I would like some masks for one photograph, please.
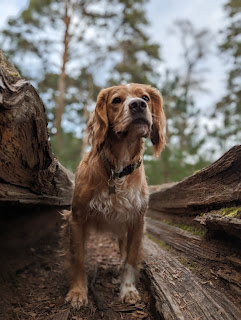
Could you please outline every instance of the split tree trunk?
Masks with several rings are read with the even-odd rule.
[[[199,315],[193,315],[182,314],[183,318],[192,319],[196,318],[213,319],[236,319],[238,313],[234,316],[231,312],[232,306],[228,300],[223,304],[225,296],[232,295],[236,299],[235,304],[239,305],[240,297],[241,279],[240,274],[241,258],[240,254],[241,224],[241,144],[232,148],[213,164],[178,183],[167,184],[156,188],[150,188],[153,192],[150,197],[149,209],[148,214],[152,219],[147,219],[147,232],[160,244],[165,244],[175,250],[173,254],[195,263],[200,272],[204,271],[209,280],[213,276],[224,285],[227,291],[219,294],[219,288],[212,292],[208,289],[210,296],[207,291],[205,295],[208,299],[208,304],[204,301],[198,300],[202,293],[198,294],[192,302],[193,287],[199,290],[196,285],[183,280],[183,285],[187,285],[187,290],[191,289],[189,303],[194,307],[186,311],[193,313],[195,309],[200,311]],[[168,290],[164,291],[163,281],[171,282],[172,278],[167,275],[162,279],[158,274],[158,270],[154,264],[153,269],[148,259],[147,274],[153,284],[157,283],[156,292],[157,298],[170,303],[169,308],[173,316],[163,316],[169,319],[181,318],[176,313],[180,308],[176,311],[173,306],[179,302],[179,294],[183,289],[179,287],[181,280],[174,287],[167,285]],[[209,232],[204,237],[191,234],[190,226],[200,227],[200,222]],[[203,302],[211,312],[211,314],[206,313],[207,310],[201,310]],[[155,249],[151,249],[148,244],[147,251],[153,253]],[[171,265],[175,264],[175,257],[170,261]],[[159,252],[153,261],[158,261]],[[168,300],[172,298],[178,297],[176,301]],[[158,264],[164,264],[163,258]],[[215,304],[221,306],[215,310]],[[190,232],[181,229],[186,227]],[[201,284],[201,280],[195,279]],[[207,305],[213,302],[213,306]],[[184,312],[186,308],[181,307]],[[162,304],[159,308],[164,308]]]
[[[44,105],[37,93],[30,83],[21,77],[16,70],[7,60],[3,53],[0,50],[0,143],[1,147],[0,152],[0,206],[4,206],[9,205],[18,207],[22,205],[27,206],[41,205],[62,206],[70,205],[71,201],[73,185],[73,175],[60,165],[58,161],[54,156],[51,149],[47,128],[47,123]]]
[[[151,194],[149,205],[150,209],[149,214],[152,218],[161,219],[166,219],[174,221],[180,219],[184,216],[194,217],[201,214],[201,217],[196,217],[195,221],[199,221],[203,225],[212,232],[224,232],[240,239],[241,229],[241,221],[240,217],[225,217],[225,214],[221,214],[216,210],[227,207],[237,207],[241,205],[241,144],[232,148],[219,159],[208,167],[189,177],[178,183],[165,186],[158,191]],[[207,215],[202,215],[207,212]]]
[[[208,167],[176,184],[157,192],[151,194],[149,206],[153,210],[166,214],[191,215],[195,215],[224,207],[228,207],[241,205],[241,145],[239,145],[234,147],[226,153],[218,160]]]

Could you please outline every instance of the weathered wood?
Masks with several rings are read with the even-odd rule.
[[[154,220],[163,222],[167,221],[174,225],[177,224],[190,225],[194,227],[201,228],[206,228],[202,226],[201,226],[199,222],[195,220],[193,216],[179,215],[180,214],[170,213],[164,213],[160,211],[154,210],[148,207],[147,216]]]
[[[213,214],[209,213],[201,216],[196,217],[195,220],[200,222],[203,225],[209,230],[213,231],[224,232],[228,234],[236,237],[240,239],[241,239],[241,220],[240,218],[236,218],[224,216],[217,214]]]
[[[239,271],[235,271],[235,270],[230,271],[230,268],[225,267],[223,268],[218,270],[217,275],[221,278],[225,280],[230,283],[235,284],[233,285],[238,285],[239,289],[241,289],[241,278],[240,269]]]
[[[150,240],[145,237],[144,246],[146,253],[144,275],[146,276],[149,287],[155,300],[155,306],[159,314],[160,318],[167,319],[177,319],[182,320],[189,319],[215,319],[220,320],[222,319],[231,320],[240,318],[240,310],[220,292],[212,288],[207,284],[201,284],[199,280],[172,255],[161,248]]]
[[[189,232],[162,222],[152,220],[147,218],[146,232],[154,236],[159,240],[170,246],[179,252],[183,253],[187,258],[192,260],[205,267],[208,261],[216,271],[217,269],[216,275],[240,287],[241,289],[241,276],[237,276],[239,270],[241,265],[241,256],[240,249],[231,244],[224,242],[212,240],[208,240],[192,234]],[[232,268],[229,268],[231,264]]]
[[[53,155],[47,130],[47,123],[45,109],[43,104],[36,91],[29,82],[19,76],[16,70],[11,65],[0,50],[0,143],[1,147],[0,154],[0,201],[1,205],[18,205],[22,204],[27,205],[49,205],[69,205],[71,202],[73,183],[73,175],[61,166],[58,161]]]
[[[232,148],[213,164],[208,167],[185,179],[181,182],[169,188],[151,194],[149,205],[151,209],[166,213],[173,213],[181,215],[196,215],[197,213],[206,212],[224,207],[237,206],[241,204],[241,169],[241,144]]]
[[[174,248],[174,249],[184,253],[192,259],[201,263],[205,263],[203,259],[211,261],[223,262],[225,261],[229,263],[230,261],[226,258],[231,256],[232,253],[236,255],[237,250],[228,245],[223,245],[219,242],[218,244],[213,241],[208,240],[192,234],[187,231],[174,226],[169,225],[165,223],[158,221],[154,221],[147,218],[147,224],[146,228],[147,232],[153,235],[163,242],[169,245]],[[239,259],[239,260],[241,264],[241,260]]]

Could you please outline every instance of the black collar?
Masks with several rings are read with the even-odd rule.
[[[109,160],[107,158],[105,154],[103,148],[100,154],[100,155],[105,167],[106,171],[110,178],[110,180],[118,179],[130,174],[135,170],[140,167],[140,166],[142,162],[142,158],[139,159],[138,162],[129,165],[124,168],[121,172],[115,171]]]

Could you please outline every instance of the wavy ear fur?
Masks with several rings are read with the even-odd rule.
[[[165,134],[166,124],[166,120],[165,115],[163,109],[163,100],[161,95],[158,90],[153,88],[148,88],[148,92],[150,95],[152,103],[152,117],[153,123],[151,133],[151,140],[154,147],[154,155],[158,157],[165,146],[166,144],[166,138]]]
[[[97,102],[95,110],[92,115],[88,123],[87,128],[87,129],[89,133],[89,142],[95,150],[95,152],[99,152],[102,148],[108,129],[108,121],[106,104],[108,95],[109,89],[103,89],[99,94],[97,98]]]

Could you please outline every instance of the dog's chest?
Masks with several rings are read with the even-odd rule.
[[[108,187],[98,192],[98,191],[95,192],[91,201],[90,202],[90,214],[95,215],[101,216],[108,221],[112,221],[125,222],[135,219],[136,216],[142,214],[147,206],[148,200],[148,195],[143,195],[140,189],[132,188],[125,188],[124,185],[116,185],[115,194],[109,194],[109,190]]]

